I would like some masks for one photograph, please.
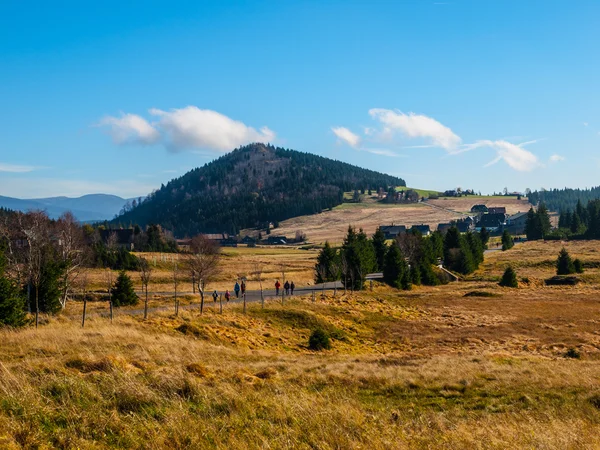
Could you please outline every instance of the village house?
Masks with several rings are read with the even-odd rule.
[[[509,217],[508,218],[506,223],[507,225],[507,230],[513,235],[517,235],[524,234],[526,226],[527,218],[527,212],[520,212]]]
[[[379,229],[384,233],[385,237],[386,240],[393,239],[394,239],[399,235],[403,233],[406,233],[406,226],[402,225],[392,225],[394,224],[387,226],[380,226]]]
[[[429,236],[431,233],[431,229],[429,225],[422,224],[420,225],[413,225],[411,228],[411,232],[412,230],[416,230],[418,231],[424,236]]]
[[[505,224],[506,218],[506,214],[496,213],[487,213],[489,214],[484,214],[476,225],[476,231],[480,231],[484,226],[488,231],[493,232],[500,231]]]
[[[477,205],[473,205],[470,211],[472,213],[479,214],[477,213],[485,214],[483,213],[488,213],[489,211],[487,206],[483,204],[475,204]]]
[[[504,207],[489,207],[488,209],[488,213],[491,214],[501,214],[506,215],[506,208]]]

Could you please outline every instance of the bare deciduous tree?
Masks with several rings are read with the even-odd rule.
[[[191,252],[186,261],[188,269],[196,283],[201,297],[200,312],[203,313],[204,305],[205,288],[206,284],[218,274],[220,270],[219,264],[221,255],[219,247],[202,235],[199,235],[192,239],[191,246]]]
[[[81,273],[88,255],[82,228],[79,225],[71,212],[66,212],[61,216],[57,222],[57,233],[59,241],[59,256],[64,269],[63,279],[61,281],[62,286],[61,305],[65,309],[68,296],[72,285]]]
[[[151,279],[152,272],[152,268],[148,262],[145,258],[140,258],[140,277],[142,284],[143,289],[145,289],[144,315],[144,319],[147,319],[148,315],[148,286]]]
[[[35,291],[35,324],[37,329],[39,322],[39,290],[42,279],[43,265],[43,255],[45,248],[49,241],[48,236],[48,218],[44,212],[38,211],[26,213],[21,224],[22,228],[21,230],[26,239],[26,263],[28,278]]]

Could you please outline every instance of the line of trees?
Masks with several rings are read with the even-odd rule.
[[[147,318],[148,288],[153,270],[146,259],[136,257],[117,243],[115,234],[108,233],[108,239],[102,239],[100,231],[87,225],[81,226],[70,213],[66,213],[57,220],[52,220],[43,212],[38,211],[25,213],[2,210],[0,214],[0,326],[23,326],[26,322],[27,313],[31,313],[38,327],[40,314],[56,314],[65,308],[68,300],[76,290],[84,296],[84,314],[82,326],[85,322],[85,309],[88,297],[88,278],[85,271],[93,267],[107,268],[105,290],[108,295],[111,315],[113,307],[136,304],[139,300],[135,292],[132,280],[125,270],[139,270],[141,282],[146,294],[145,313]],[[180,280],[180,272],[184,270],[189,274],[195,291],[197,289],[201,297],[201,312],[204,305],[204,293],[206,285],[219,273],[220,248],[202,235],[192,239],[191,252],[183,257],[181,267],[176,263],[173,270],[173,284],[176,291]],[[147,233],[152,243],[152,233],[161,231],[148,226]],[[117,278],[113,280],[112,269],[121,270]],[[176,313],[179,305],[176,299]]]
[[[549,215],[548,210],[545,204],[541,203],[535,211],[532,207],[528,212],[526,221],[525,232],[528,240],[538,240],[543,239],[550,234],[552,228]]]
[[[574,211],[578,203],[586,203],[600,198],[600,186],[587,189],[572,189],[568,188],[562,189],[545,190],[532,192],[527,195],[531,204],[536,205],[540,203],[545,203],[550,210],[565,213],[568,211]]]
[[[416,230],[401,234],[388,246],[384,234],[379,230],[369,239],[362,229],[358,231],[350,226],[341,248],[335,249],[327,242],[318,256],[315,271],[315,283],[321,283],[342,280],[345,287],[355,290],[363,289],[366,275],[375,272],[382,272],[384,281],[391,286],[402,289],[410,289],[412,285],[437,285],[447,281],[446,276],[436,267],[441,259],[447,269],[461,274],[470,274],[478,268],[483,259],[484,250],[487,243],[483,241],[480,234],[469,232],[462,235],[455,226],[451,228],[444,235],[437,231],[426,237]]]

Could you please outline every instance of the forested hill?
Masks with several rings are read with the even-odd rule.
[[[122,225],[137,224],[141,226],[156,223],[174,232],[177,237],[191,236],[201,232],[220,232],[237,233],[240,229],[262,226],[266,223],[319,212],[342,203],[344,192],[360,189],[375,190],[392,186],[405,186],[405,180],[312,154],[260,144],[253,144],[235,150],[164,185],[149,196],[139,205],[116,218],[113,223]]]
[[[536,206],[539,202],[544,202],[549,210],[561,212],[574,211],[578,201],[580,200],[584,205],[588,203],[588,201],[598,199],[600,198],[600,186],[589,189],[571,189],[567,188],[563,189],[556,189],[544,191],[536,191],[529,194],[528,196],[529,202]]]

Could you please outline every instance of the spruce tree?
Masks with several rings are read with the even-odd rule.
[[[559,254],[556,265],[557,269],[557,275],[567,275],[575,273],[576,271],[574,264],[570,256],[564,247]]]
[[[319,284],[327,282],[336,281],[338,278],[339,274],[336,268],[337,251],[331,247],[327,240],[324,247],[320,252],[317,258],[317,262],[315,268],[315,283]]]
[[[26,324],[25,303],[24,297],[17,287],[5,275],[5,258],[2,250],[0,247],[0,327],[4,326],[13,327],[20,327]]]
[[[125,272],[126,271],[121,271],[118,277],[114,287],[112,289],[112,300],[115,307],[130,305],[136,305],[139,301],[138,297],[135,293],[133,283],[131,279]]]
[[[509,230],[504,230],[502,236],[502,251],[505,251],[510,249],[514,246],[514,242],[513,238],[508,231]]]
[[[581,219],[578,213],[576,212],[572,215],[570,228],[571,232],[575,234],[579,232],[581,227]]]
[[[490,233],[485,226],[483,227],[482,227],[480,232],[479,235],[481,241],[484,247],[485,248],[486,248],[490,238]]]
[[[372,238],[373,248],[374,246],[375,255],[377,263],[377,270],[383,270],[385,257],[387,249],[385,236],[379,227]]]
[[[539,224],[541,231],[541,237],[542,239],[550,233],[551,229],[551,224],[549,215],[548,210],[545,203],[541,203],[538,208],[537,212]]]
[[[511,266],[508,266],[505,271],[503,275],[499,284],[499,285],[503,287],[516,288],[518,287],[518,284],[516,272],[514,270]]]
[[[408,288],[408,281],[409,277],[407,264],[403,255],[399,247],[395,241],[388,249],[386,254],[383,272],[384,281],[389,285],[400,289],[404,289]]]

